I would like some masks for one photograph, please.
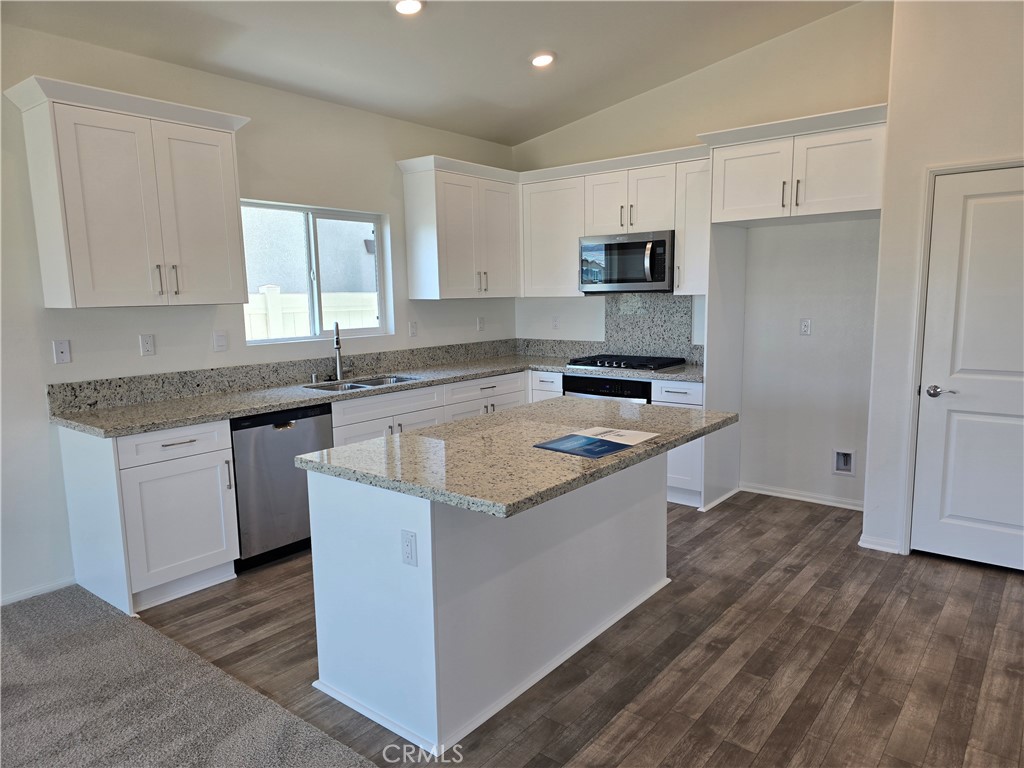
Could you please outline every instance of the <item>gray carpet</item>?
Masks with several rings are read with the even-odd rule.
[[[70,587],[1,608],[0,617],[0,716],[2,720],[2,763],[5,768],[17,766],[202,766],[232,768],[236,766],[278,766],[347,768],[374,764],[141,622],[126,616],[79,587]]]

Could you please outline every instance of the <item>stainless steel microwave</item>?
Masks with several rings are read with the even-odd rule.
[[[674,231],[668,230],[614,235],[580,237],[579,290],[584,293],[639,292],[667,292],[672,291]]]

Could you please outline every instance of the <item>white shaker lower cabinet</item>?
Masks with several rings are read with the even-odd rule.
[[[334,427],[333,432],[335,446],[347,445],[378,437],[385,437],[408,430],[437,425],[445,422],[445,410],[442,406],[418,411],[407,412],[388,417]]]
[[[703,480],[703,437],[669,451],[668,456],[668,472],[667,481],[669,501],[697,507],[702,506]],[[699,383],[667,381],[654,381],[652,387],[652,404],[664,406],[703,409],[703,384]]]
[[[445,421],[450,422],[472,417],[492,414],[513,407],[526,404],[525,392],[519,391],[456,404],[444,407]]]
[[[124,522],[132,589],[136,592],[163,584],[236,559],[239,554],[236,506],[233,485],[231,448],[195,456],[140,466],[121,471]]]
[[[531,371],[529,375],[530,377],[530,402],[537,402],[562,396],[563,392],[562,377],[562,373],[554,373],[542,371]]]
[[[233,563],[239,553],[230,428],[227,420],[111,439],[100,438],[67,429],[59,430],[76,583],[128,614],[235,577]]]

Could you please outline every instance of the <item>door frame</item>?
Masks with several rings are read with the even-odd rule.
[[[906,505],[900,520],[901,529],[897,538],[900,554],[906,555],[910,553],[912,518],[916,478],[917,450],[923,358],[923,345],[927,304],[927,296],[931,254],[932,222],[934,211],[935,185],[940,176],[1013,168],[1024,166],[1024,158],[1001,160],[964,164],[927,166],[926,201],[923,223],[922,251],[919,268],[917,310],[913,355],[914,365],[914,386],[918,389],[911,409],[908,451],[906,455]],[[884,200],[882,216],[884,221]]]

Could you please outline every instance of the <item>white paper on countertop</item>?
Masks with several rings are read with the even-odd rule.
[[[658,433],[651,433],[639,431],[612,429],[614,428],[596,427],[577,431],[572,434],[596,438],[630,446],[634,446],[651,438],[658,436]]]

